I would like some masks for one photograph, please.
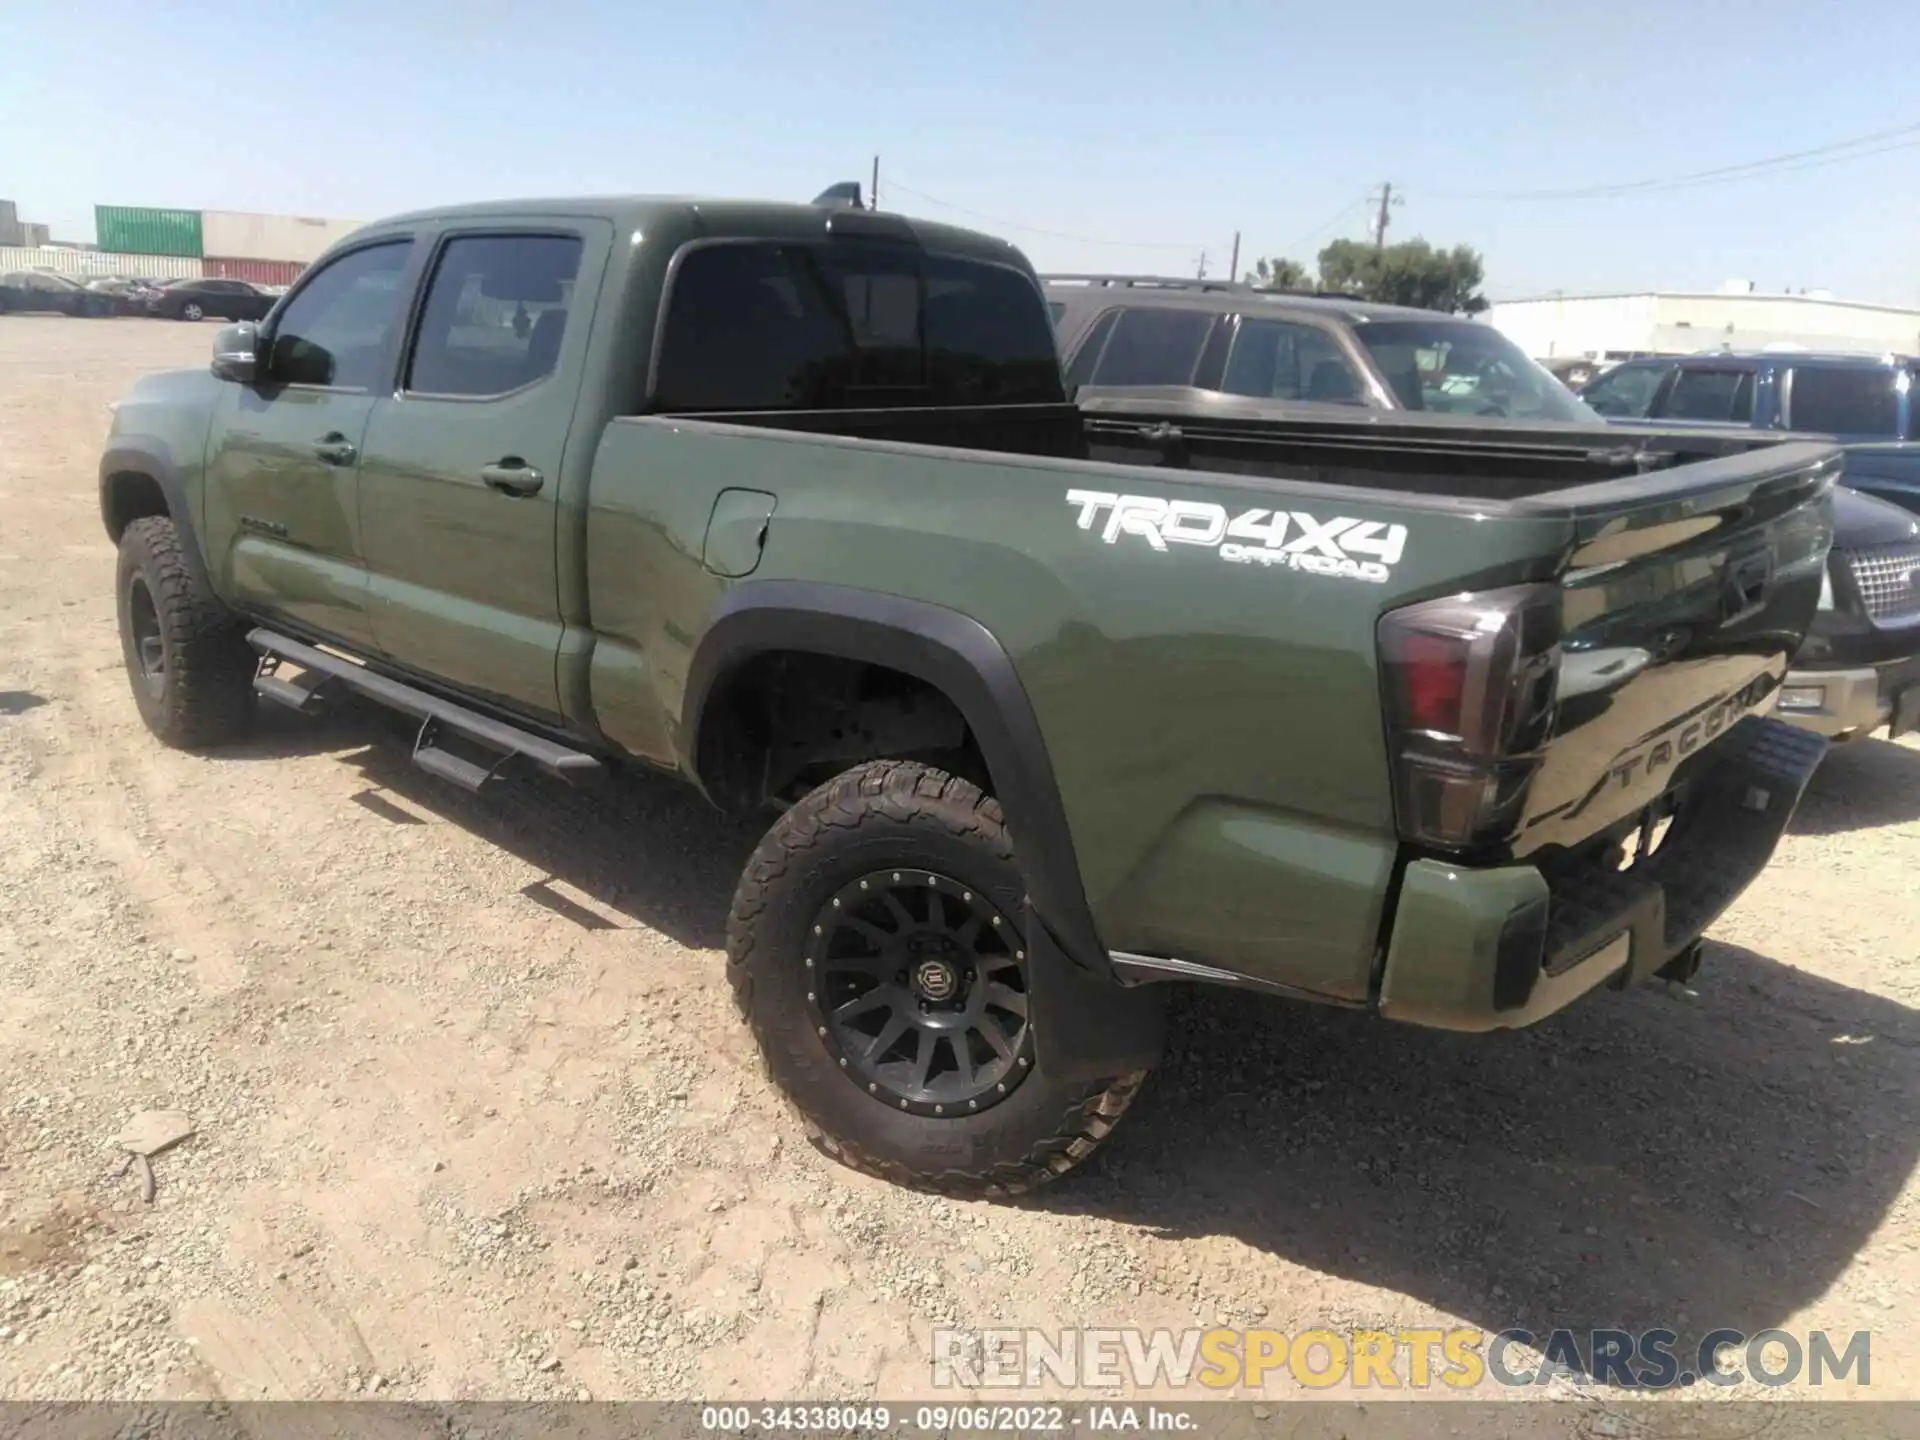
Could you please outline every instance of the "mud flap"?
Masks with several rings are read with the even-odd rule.
[[[1029,949],[1029,998],[1037,1064],[1048,1076],[1067,1081],[1100,1080],[1154,1067],[1164,1050],[1165,1030],[1164,986],[1150,985],[1125,986],[1107,975],[1098,974],[1074,962],[1028,904],[1024,928]]]

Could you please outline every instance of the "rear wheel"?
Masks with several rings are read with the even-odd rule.
[[[897,1182],[959,1195],[1014,1195],[1062,1174],[1089,1156],[1127,1108],[1145,1077],[1144,1070],[1095,1082],[1064,1082],[1050,1076],[1034,1047],[1022,883],[998,804],[973,784],[926,764],[875,760],[817,788],[785,814],[756,849],[736,894],[728,929],[730,979],[773,1077],[800,1112],[817,1147],[844,1164]]]
[[[255,656],[244,639],[244,628],[188,566],[172,519],[148,516],[131,522],[122,535],[117,573],[118,615],[125,664],[140,717],[156,737],[176,748],[197,749],[237,738],[249,728],[253,717]]]

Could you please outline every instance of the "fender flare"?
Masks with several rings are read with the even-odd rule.
[[[1028,893],[1027,914],[1030,998],[1039,1066],[1064,1080],[1100,1080],[1153,1067],[1165,1047],[1164,986],[1125,984],[1117,974],[1092,921],[1068,824],[1040,726],[1009,655],[989,630],[968,615],[928,602],[813,582],[758,581],[729,589],[694,653],[682,708],[682,764],[697,781],[701,729],[709,699],[752,657],[773,650],[803,651],[886,666],[935,686],[960,710],[991,771]]]
[[[1071,835],[1040,727],[1010,658],[992,633],[971,617],[939,605],[837,585],[791,581],[757,581],[734,586],[726,593],[695,651],[688,675],[680,731],[683,766],[698,779],[699,738],[709,702],[747,661],[767,651],[794,650],[877,664],[912,676],[940,690],[958,708],[991,770],[1033,904],[1069,955],[1082,966],[1107,976],[1113,972],[1093,926]]]
[[[124,474],[140,474],[152,480],[159,489],[181,541],[183,556],[198,581],[211,592],[210,576],[205,563],[185,485],[165,443],[155,439],[123,437],[103,454],[98,468],[101,521],[109,539],[117,544],[119,538],[112,499],[114,477]]]

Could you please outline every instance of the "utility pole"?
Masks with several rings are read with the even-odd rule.
[[[1385,249],[1387,242],[1387,207],[1391,205],[1403,205],[1407,203],[1406,196],[1393,194],[1393,182],[1389,180],[1382,183],[1380,187],[1380,217],[1373,222],[1373,248],[1377,250]],[[1375,197],[1368,195],[1369,201]]]
[[[869,209],[877,210],[879,198],[879,176],[880,158],[877,154],[873,157],[869,204]]]
[[[1204,280],[1206,277],[1207,265],[1207,254],[1205,250],[1202,250],[1198,258],[1197,275],[1197,279]]]
[[[1229,280],[1237,283],[1240,277],[1239,260],[1241,237],[1240,232],[1236,231],[1233,238],[1232,255],[1230,266]]]

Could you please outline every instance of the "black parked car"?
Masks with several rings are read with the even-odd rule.
[[[17,271],[0,276],[0,311],[47,312],[78,316],[106,316],[115,312],[112,297],[97,294],[81,284],[65,276],[43,271]]]
[[[159,283],[142,278],[115,276],[91,279],[85,284],[88,290],[107,299],[114,315],[146,315],[148,301],[159,293]]]
[[[197,278],[168,281],[148,304],[147,313],[154,316],[192,321],[213,317],[234,321],[256,321],[265,319],[275,300],[248,282],[229,279]]]

